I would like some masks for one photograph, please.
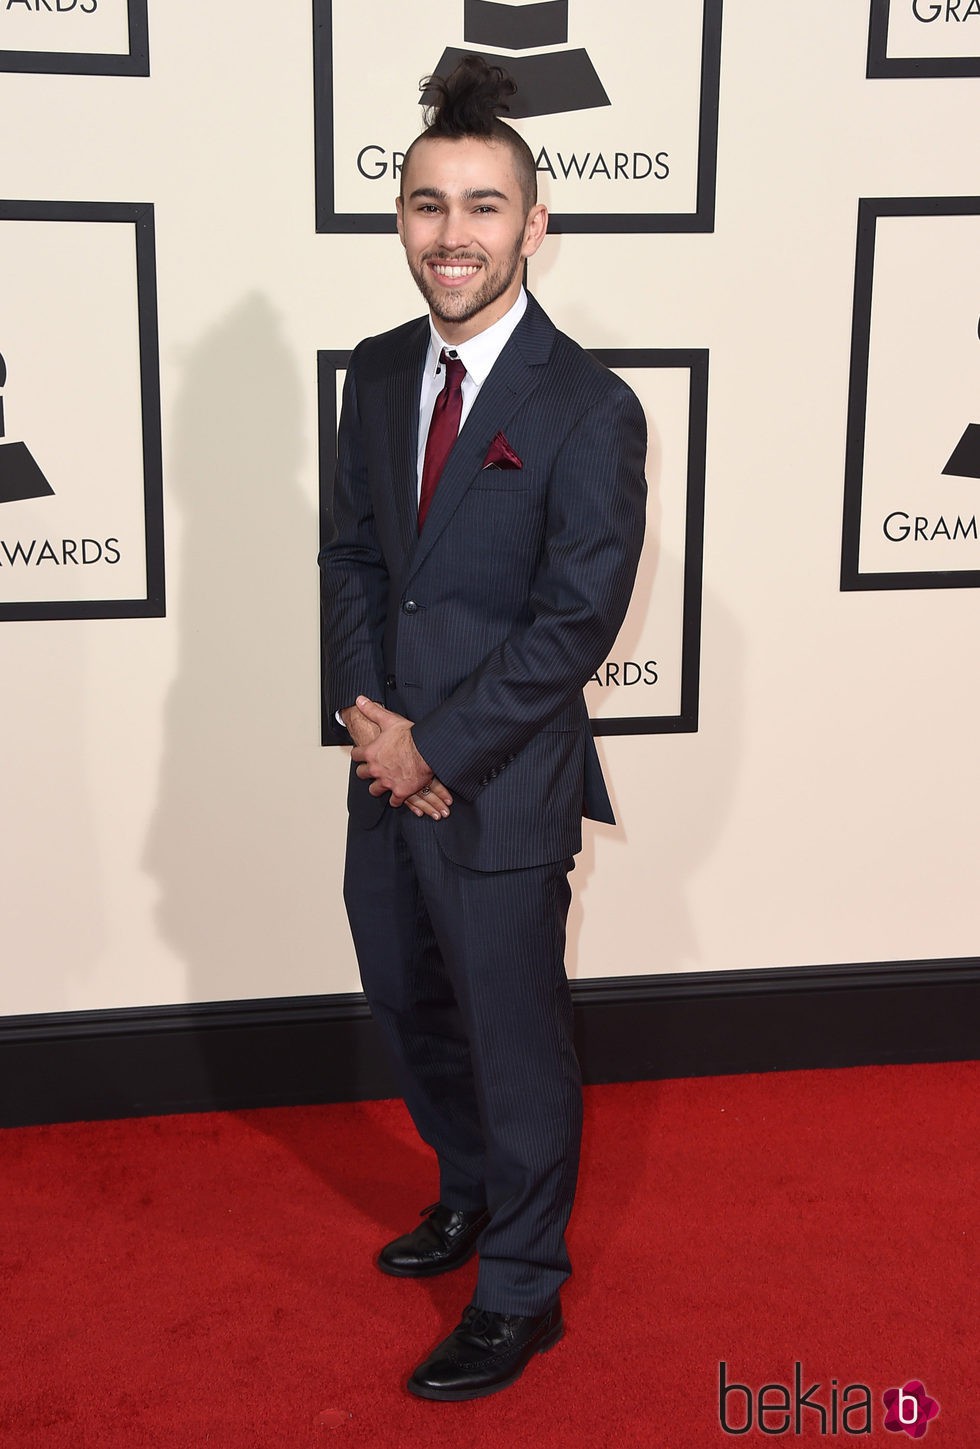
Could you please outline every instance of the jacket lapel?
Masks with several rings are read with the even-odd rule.
[[[416,538],[416,548],[405,577],[406,584],[424,561],[478,475],[491,442],[498,430],[505,430],[511,417],[541,381],[556,329],[535,301],[529,295],[527,312],[504,348],[483,385],[462,428],[445,467],[428,512],[422,535]],[[417,525],[413,517],[412,530],[417,536]],[[417,449],[417,405],[415,435]]]
[[[429,343],[428,319],[422,318],[393,360],[387,383],[386,403],[390,480],[398,533],[406,560],[417,545],[417,464],[419,405],[422,372]]]

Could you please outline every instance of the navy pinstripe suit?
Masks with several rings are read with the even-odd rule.
[[[426,317],[359,344],[347,370],[333,501],[333,540],[320,555],[328,653],[328,708],[343,709],[364,693],[413,720],[416,748],[455,798],[448,820],[435,822],[389,806],[351,772],[345,896],[365,992],[391,1048],[405,1099],[421,1135],[438,1153],[441,1201],[465,1210],[488,1205],[494,1217],[481,1237],[477,1304],[492,1311],[530,1315],[545,1311],[570,1269],[563,1237],[574,1193],[581,1125],[581,1085],[571,1037],[571,1010],[563,958],[571,858],[581,845],[581,817],[613,820],[582,696],[583,685],[608,654],[628,605],[644,531],[646,428],[632,390],[561,333],[530,297],[527,310],[481,388],[444,470],[421,536],[416,533],[418,400],[430,330]],[[523,462],[520,470],[482,467],[498,430]]]

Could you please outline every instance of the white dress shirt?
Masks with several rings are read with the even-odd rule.
[[[462,409],[460,427],[461,431],[480,389],[527,308],[527,296],[523,286],[514,304],[502,318],[472,338],[455,346],[443,341],[430,317],[430,346],[427,354],[420,396],[417,468],[417,485],[420,493],[426,445],[435,401],[445,384],[444,371],[439,361],[442,350],[462,361],[467,371],[462,383]]]

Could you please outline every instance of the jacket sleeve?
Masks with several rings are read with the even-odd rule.
[[[549,483],[548,510],[542,556],[531,587],[528,620],[513,629],[444,702],[414,725],[415,746],[437,776],[465,799],[471,799],[512,760],[528,741],[577,698],[615,641],[629,602],[644,536],[646,424],[642,409],[631,389],[619,384],[588,410],[569,433],[558,452]]]
[[[331,715],[352,704],[361,692],[375,699],[383,698],[383,666],[382,647],[388,588],[388,574],[376,528],[365,462],[357,395],[355,349],[347,369],[338,434],[337,460],[330,507],[329,526],[331,537],[319,553],[322,611],[325,647],[326,705]]]

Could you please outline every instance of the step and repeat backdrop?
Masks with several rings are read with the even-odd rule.
[[[580,977],[974,956],[980,776],[974,734],[980,554],[980,156],[975,136],[980,77],[980,0],[867,0],[839,7],[697,0],[493,0],[283,0],[0,0],[0,94],[7,119],[0,199],[0,730],[4,770],[2,1015],[357,990],[341,896],[347,758],[322,711],[317,556],[329,498],[340,395],[352,346],[421,312],[394,229],[394,201],[405,151],[420,128],[419,81],[474,51],[502,63],[520,84],[511,117],[532,148],[552,226],[527,283],[555,321],[632,385],[649,418],[649,527],[632,605],[615,646],[585,690],[620,823],[589,830],[576,873],[568,970]]]

